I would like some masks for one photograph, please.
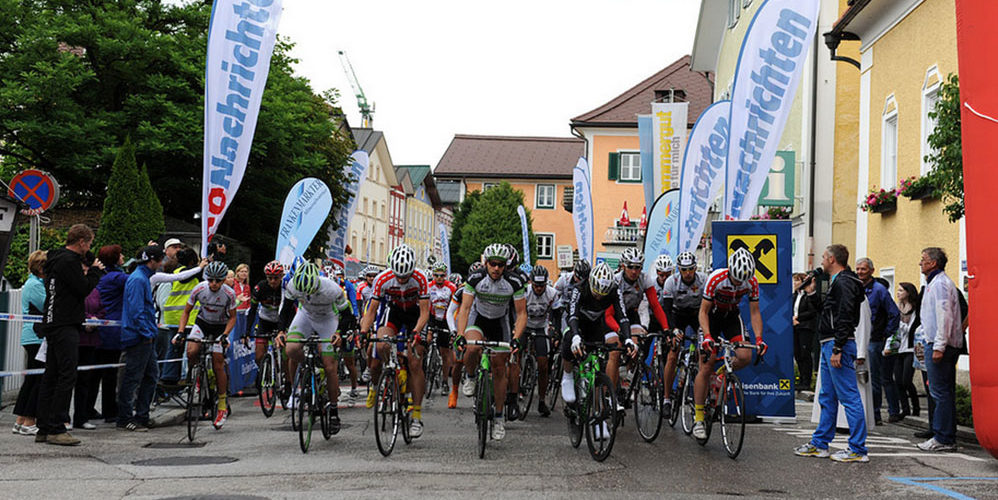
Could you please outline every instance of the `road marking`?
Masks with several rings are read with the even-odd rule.
[[[892,449],[913,450],[909,452],[897,452],[893,453],[881,452],[869,452],[870,457],[946,457],[961,458],[968,461],[983,462],[988,460],[956,452],[924,452],[918,448],[916,444],[903,438],[884,436],[867,435],[866,444],[868,449]],[[810,438],[814,429],[773,426],[772,430],[783,432],[789,435],[800,438]],[[829,444],[829,448],[848,449],[848,436],[837,435]]]
[[[994,477],[929,477],[915,478],[893,477],[887,477],[893,481],[912,486],[917,486],[923,488],[954,498],[962,500],[973,500],[973,498],[951,490],[929,483],[937,481],[996,481],[998,478]]]

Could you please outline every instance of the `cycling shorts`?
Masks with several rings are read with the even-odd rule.
[[[417,307],[409,309],[404,309],[394,305],[387,305],[387,314],[382,315],[382,322],[379,326],[386,326],[390,328],[397,334],[403,330],[411,334],[415,328],[420,315],[420,309]]]
[[[528,337],[534,344],[534,352],[536,357],[547,357],[550,351],[551,339],[546,336],[546,329],[542,328],[528,328],[526,333]]]
[[[255,335],[257,337],[254,344],[266,346],[271,339],[276,336],[279,330],[279,326],[277,322],[273,322],[261,319],[259,319],[256,326]]]
[[[204,322],[196,319],[195,323],[187,337],[189,339],[213,341],[217,340],[225,332],[226,324],[213,324]],[[211,353],[223,354],[223,347],[221,343],[211,344]]]
[[[743,340],[744,328],[739,310],[735,309],[736,310],[726,313],[713,312],[709,314],[710,330],[712,337],[716,340],[723,337],[730,342],[739,342]]]
[[[430,318],[428,325],[433,330],[434,340],[439,349],[451,349],[453,348],[451,335],[446,321],[435,319],[437,318]]]
[[[630,324],[631,334],[634,335],[642,335],[647,332],[646,328],[643,326],[638,309],[633,309],[627,311],[625,315],[627,317]],[[652,321],[654,321],[654,317],[652,315]]]
[[[673,318],[676,324],[670,325],[673,329],[677,329],[681,330],[686,338],[695,339],[698,334],[699,336],[699,318],[697,313],[688,313],[679,311],[675,311]],[[690,333],[688,329],[692,329],[692,334]]]
[[[478,314],[473,308],[469,314],[467,330],[470,331],[474,330],[482,334],[485,340],[499,342],[509,342],[511,339],[511,330],[508,316],[504,315],[494,319],[486,318]]]
[[[312,316],[300,308],[296,313],[288,331],[288,340],[304,340],[313,334],[317,334],[320,340],[328,340],[332,339],[334,334],[337,330],[339,317],[335,314],[331,314],[320,316]],[[338,357],[338,353],[335,347],[329,342],[324,342],[319,344],[319,349],[322,356],[327,357]]]
[[[578,318],[578,329],[583,342],[619,342],[619,335],[606,324],[602,315],[597,320],[593,321],[588,320],[581,316]],[[573,335],[570,328],[563,338],[561,345],[561,352],[563,359],[572,362],[577,361],[572,351],[572,339]]]

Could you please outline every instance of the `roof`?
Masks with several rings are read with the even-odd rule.
[[[686,55],[605,104],[572,119],[571,124],[576,127],[587,126],[630,128],[637,128],[637,116],[651,114],[651,104],[656,98],[656,91],[683,90],[686,94],[686,101],[690,103],[688,117],[688,126],[692,126],[699,114],[712,103],[712,85],[703,74],[690,70],[690,56]]]
[[[383,137],[383,133],[369,128],[353,128],[352,130],[354,138],[357,144],[357,148],[366,152],[371,155],[379,142]]]
[[[497,136],[464,135],[457,134],[453,139],[433,172],[436,177],[535,178],[571,178],[573,168],[584,154],[585,146],[582,140],[574,138]]]
[[[410,178],[414,186],[419,185],[430,172],[430,165],[397,165],[395,169],[399,169],[403,168],[407,170]]]
[[[446,181],[442,179],[437,184],[438,192],[442,203],[446,205],[455,205],[461,202],[461,185],[459,181]]]

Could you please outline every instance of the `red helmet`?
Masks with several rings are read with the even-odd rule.
[[[265,275],[270,276],[283,276],[284,272],[284,268],[282,264],[278,261],[274,260],[265,265],[264,270]]]

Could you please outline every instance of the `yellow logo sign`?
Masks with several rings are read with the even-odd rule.
[[[778,263],[777,254],[777,237],[773,234],[767,235],[728,235],[727,239],[728,257],[740,248],[745,248],[753,255],[756,265],[756,278],[760,284],[774,284],[778,282],[777,267]]]
[[[779,389],[782,390],[791,390],[791,383],[789,379],[780,379],[779,382]]]

